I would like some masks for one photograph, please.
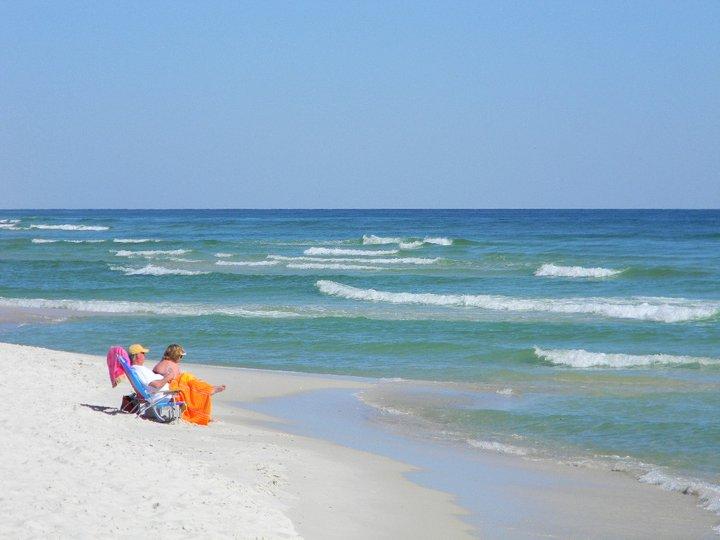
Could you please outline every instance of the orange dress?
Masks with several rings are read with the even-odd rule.
[[[182,415],[183,419],[190,422],[201,425],[207,425],[211,418],[211,412],[212,408],[211,397],[214,387],[208,383],[187,372],[183,372],[179,376],[170,382],[170,389],[180,391],[180,395],[186,406],[186,408]]]

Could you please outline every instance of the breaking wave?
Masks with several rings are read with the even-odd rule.
[[[398,250],[362,250],[354,249],[332,248],[312,247],[304,251],[304,255],[342,255],[369,256],[374,256],[393,255],[398,253]]]
[[[636,355],[590,352],[582,349],[556,350],[546,350],[536,347],[533,352],[537,357],[557,365],[564,365],[577,368],[604,367],[617,368],[623,368],[649,366],[711,365],[720,366],[720,359],[703,357],[677,356],[664,354],[644,355]]]
[[[195,271],[180,269],[173,269],[149,264],[141,268],[136,268],[117,266],[111,266],[110,270],[121,271],[127,276],[139,275],[162,276],[165,275],[181,275],[186,276],[207,274],[210,272],[202,271]]]
[[[683,478],[683,477],[670,475],[658,468],[652,468],[638,477],[639,481],[645,483],[659,486],[666,490],[694,496],[697,497],[701,507],[720,515],[720,486],[694,479]],[[716,526],[715,531],[720,533]]]
[[[109,230],[110,227],[106,226],[75,225],[73,224],[47,225],[48,224],[32,224],[28,227],[31,229],[54,230],[75,231],[102,231]]]
[[[183,249],[178,249],[174,250],[153,250],[137,251],[121,250],[115,251],[116,256],[133,258],[134,257],[146,257],[167,256],[182,255],[190,252],[193,250]]]
[[[488,310],[512,312],[535,312],[565,314],[586,314],[617,318],[653,321],[670,323],[708,318],[717,314],[720,310],[720,304],[713,304],[705,302],[666,298],[519,298],[491,295],[472,295],[395,292],[378,291],[374,289],[363,289],[321,279],[315,284],[322,293],[354,300],[403,304],[428,305],[458,307],[473,307]]]
[[[84,243],[102,243],[106,241],[103,239],[85,240],[51,239],[43,239],[35,238],[30,241],[35,244],[56,243],[60,242],[77,244]]]
[[[590,268],[578,266],[562,266],[551,264],[542,264],[534,273],[535,276],[548,277],[578,277],[601,278],[614,276],[623,272],[623,270],[616,270],[598,267]]]
[[[415,249],[422,246],[424,244],[431,244],[449,246],[453,244],[453,240],[445,237],[425,237],[422,241],[418,240],[410,240],[405,238],[395,237],[384,237],[373,235],[363,235],[362,242],[365,245],[377,245],[398,244],[401,249]]]
[[[297,269],[316,269],[339,270],[370,270],[374,271],[378,270],[382,270],[382,268],[377,266],[359,265],[330,263],[288,263],[286,268]]]
[[[389,237],[382,237],[374,235],[363,235],[363,245],[374,245],[397,244],[403,242],[403,238]]]
[[[225,266],[273,266],[279,264],[279,261],[266,260],[264,261],[231,261],[219,260],[215,262],[216,265]]]
[[[398,244],[401,250],[410,250],[419,248],[423,245],[423,241],[412,241],[408,242],[401,242]]]
[[[140,243],[161,242],[161,240],[157,239],[145,239],[147,238],[139,239],[121,239],[117,238],[112,240],[115,243],[128,243],[133,244]]]
[[[440,245],[445,246],[449,246],[453,244],[453,240],[448,238],[442,237],[425,237],[423,240],[424,243]]]
[[[0,297],[0,306],[23,308],[48,309],[62,309],[85,313],[127,314],[149,314],[179,316],[198,316],[221,315],[244,317],[257,317],[280,318],[311,316],[306,313],[299,313],[288,311],[257,309],[248,309],[239,307],[215,305],[193,304],[155,303],[124,301],[98,300],[74,300],[64,299],[54,300],[46,299],[6,298]]]
[[[215,253],[215,256],[219,258],[225,258],[232,257],[233,254],[229,253]]]
[[[374,258],[329,258],[307,257],[293,257],[274,255],[269,255],[268,258],[273,260],[293,262],[298,261],[314,263],[358,263],[381,264],[403,264],[426,265],[432,264],[441,260],[438,258],[417,258],[413,257],[397,258],[384,258],[380,259]]]

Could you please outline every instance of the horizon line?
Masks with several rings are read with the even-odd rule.
[[[378,211],[382,210],[395,211],[496,211],[500,210],[513,211],[569,211],[573,210],[598,211],[713,211],[720,210],[717,206],[704,208],[696,207],[563,207],[450,207],[446,208],[398,207],[319,207],[315,208],[307,207],[182,207],[57,207],[19,207],[11,208],[0,207],[0,211],[30,211],[34,210],[49,211],[80,211],[84,210],[129,211]]]

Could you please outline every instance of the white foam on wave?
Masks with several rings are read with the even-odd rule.
[[[328,263],[288,263],[286,268],[297,269],[315,269],[338,270],[369,270],[373,271],[382,270],[382,268],[377,266]]]
[[[422,247],[423,243],[422,241],[410,241],[408,242],[401,242],[398,244],[400,249],[405,250],[410,250],[417,249],[421,247]]]
[[[613,368],[621,368],[651,366],[694,365],[720,365],[720,359],[704,357],[678,356],[665,354],[639,355],[591,352],[581,349],[564,349],[548,350],[535,347],[534,354],[538,357],[557,365],[564,365],[577,368],[606,367]]]
[[[210,272],[202,271],[195,271],[182,269],[168,268],[149,264],[141,268],[137,268],[117,266],[111,266],[110,270],[121,271],[127,276],[142,275],[158,276],[171,275],[181,275],[186,276],[207,274]]]
[[[304,255],[332,255],[376,256],[393,255],[398,253],[398,250],[361,250],[355,249],[333,248],[312,247],[305,250]]]
[[[183,249],[178,249],[174,250],[143,250],[139,251],[119,250],[115,251],[115,255],[121,257],[127,257],[131,258],[136,257],[143,257],[150,258],[160,256],[167,256],[182,255],[190,252],[193,250]]]
[[[32,224],[28,227],[32,229],[51,230],[80,231],[102,231],[109,230],[110,227],[106,226],[95,226],[85,225],[65,224],[54,225],[40,224]]]
[[[13,224],[18,223],[21,221],[18,219],[0,219],[0,224]]]
[[[117,238],[112,240],[115,243],[127,243],[134,244],[141,243],[160,242],[163,240],[155,239],[150,239],[146,238],[134,239]]]
[[[233,254],[229,253],[215,253],[215,256],[219,258],[225,258],[232,257]]]
[[[563,266],[551,264],[542,264],[533,274],[539,277],[568,277],[577,278],[581,277],[592,278],[602,278],[614,276],[622,273],[624,270],[616,270],[599,267]]]
[[[102,243],[106,241],[103,239],[91,239],[81,240],[59,239],[45,239],[35,238],[31,240],[31,242],[37,244],[56,243],[60,242],[77,244],[88,243]]]
[[[467,442],[470,446],[484,450],[487,450],[510,455],[525,456],[530,452],[526,449],[494,441],[485,441],[473,439],[468,439]]]
[[[453,240],[448,238],[442,237],[425,237],[423,240],[424,243],[439,245],[445,246],[449,246],[453,244]]]
[[[17,227],[15,224],[11,223],[0,223],[0,229],[11,230],[19,230],[22,228]]]
[[[600,315],[606,317],[653,321],[670,323],[707,318],[716,315],[720,312],[720,305],[706,302],[667,298],[519,298],[491,295],[448,294],[395,292],[380,291],[373,289],[362,289],[327,280],[320,280],[315,284],[322,293],[355,300],[401,304],[430,305],[456,307],[471,307],[494,311]]]
[[[300,261],[314,263],[357,263],[380,264],[403,264],[426,265],[432,264],[442,260],[439,258],[417,258],[413,257],[381,258],[330,258],[308,257],[294,257],[274,255],[269,255],[268,259],[280,261],[296,262]]]
[[[515,395],[515,393],[513,389],[509,387],[506,388],[498,389],[495,394],[506,396],[510,396]]]
[[[0,306],[20,308],[45,309],[61,309],[83,313],[132,314],[150,314],[176,316],[199,316],[222,315],[241,317],[287,318],[305,316],[310,316],[306,313],[301,315],[295,312],[275,310],[255,310],[232,306],[197,304],[154,303],[126,301],[98,300],[79,300],[61,299],[55,300],[36,298],[6,298],[0,297]]]
[[[363,245],[377,245],[398,244],[401,249],[416,249],[420,247],[424,244],[431,244],[449,246],[453,244],[453,240],[445,237],[426,237],[421,241],[414,241],[399,237],[384,237],[373,235],[363,235]]]
[[[273,266],[279,264],[279,261],[270,261],[266,260],[260,261],[229,261],[219,260],[215,262],[216,265],[225,266]]]
[[[637,477],[641,482],[660,486],[667,491],[671,491],[696,496],[701,506],[710,511],[720,514],[720,486],[694,479],[671,475],[659,468],[651,468],[649,471]]]
[[[363,245],[378,245],[393,244],[397,244],[403,241],[403,238],[389,237],[382,237],[374,235],[363,235]]]

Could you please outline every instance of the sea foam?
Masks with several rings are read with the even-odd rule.
[[[327,280],[320,280],[316,284],[319,290],[325,294],[356,300],[402,304],[429,305],[459,307],[473,307],[488,310],[514,312],[534,312],[564,314],[584,314],[618,318],[655,321],[669,323],[707,318],[720,313],[720,304],[669,298],[520,298],[492,295],[448,294],[396,292],[379,291],[374,289],[362,289]]]
[[[150,314],[176,316],[198,316],[221,315],[244,317],[290,318],[290,317],[311,316],[306,313],[300,314],[296,312],[260,309],[256,310],[233,306],[194,304],[157,303],[103,300],[83,300],[61,299],[56,300],[36,298],[6,298],[0,297],[0,306],[41,309],[61,309],[84,313],[133,314]]]
[[[32,229],[53,230],[76,231],[102,231],[109,230],[110,227],[106,226],[95,226],[85,225],[65,224],[54,225],[40,224],[32,224],[28,227]]]
[[[529,453],[527,449],[494,441],[487,441],[472,439],[468,439],[467,442],[470,446],[484,450],[487,450],[510,455],[524,456]]]
[[[121,250],[115,251],[116,256],[133,258],[134,257],[143,257],[150,258],[160,256],[167,256],[182,255],[190,252],[193,250],[183,249],[178,249],[174,250],[151,250],[137,251]]]
[[[161,240],[157,239],[150,239],[146,238],[136,239],[129,239],[117,238],[112,240],[115,243],[128,243],[133,244],[140,243],[161,242]]]
[[[398,244],[401,249],[415,249],[422,246],[424,244],[431,244],[449,246],[453,244],[453,240],[445,237],[426,237],[421,241],[414,241],[399,237],[384,237],[373,235],[363,235],[363,245],[375,245]]]
[[[577,368],[604,367],[617,368],[623,368],[649,366],[696,365],[720,365],[720,359],[704,357],[680,356],[663,354],[641,355],[590,352],[582,349],[564,349],[548,350],[535,347],[534,353],[537,357],[557,365],[564,365]]]
[[[374,245],[397,244],[403,241],[403,238],[389,237],[382,237],[374,235],[363,235],[363,244],[368,245]]]
[[[657,485],[668,491],[672,491],[692,495],[697,497],[701,506],[710,511],[720,515],[720,486],[694,479],[685,478],[668,474],[660,468],[651,468],[649,471],[637,477],[641,482],[650,484]],[[716,527],[716,532],[719,532]]]
[[[362,250],[354,249],[332,248],[313,247],[305,250],[304,255],[332,255],[376,256],[393,255],[398,253],[398,250]]]
[[[144,267],[140,268],[125,267],[119,266],[111,266],[110,270],[121,271],[127,276],[144,275],[155,276],[174,275],[179,275],[186,276],[207,274],[210,272],[200,271],[194,271],[182,269],[173,269],[149,264]]]
[[[286,268],[297,269],[315,269],[338,270],[370,270],[374,271],[383,269],[377,266],[344,264],[332,263],[288,263]]]
[[[54,243],[61,242],[77,244],[86,243],[102,243],[106,241],[103,239],[91,239],[81,240],[59,239],[45,239],[35,238],[31,240],[31,242],[37,244]]]
[[[356,263],[379,264],[398,264],[427,265],[439,262],[441,258],[392,257],[394,258],[330,258],[308,257],[294,257],[274,255],[269,255],[268,258],[273,260],[293,262],[328,263]]]
[[[273,266],[279,264],[279,261],[266,260],[260,261],[231,261],[219,260],[215,262],[216,265],[225,266]]]
[[[448,238],[442,237],[425,237],[423,240],[424,243],[440,245],[445,246],[449,246],[453,244],[453,240]]]
[[[595,278],[602,278],[614,276],[624,272],[621,270],[616,270],[599,267],[592,267],[592,268],[577,266],[562,266],[551,264],[542,264],[534,273],[535,276],[546,277],[569,277],[576,278],[580,277]]]

